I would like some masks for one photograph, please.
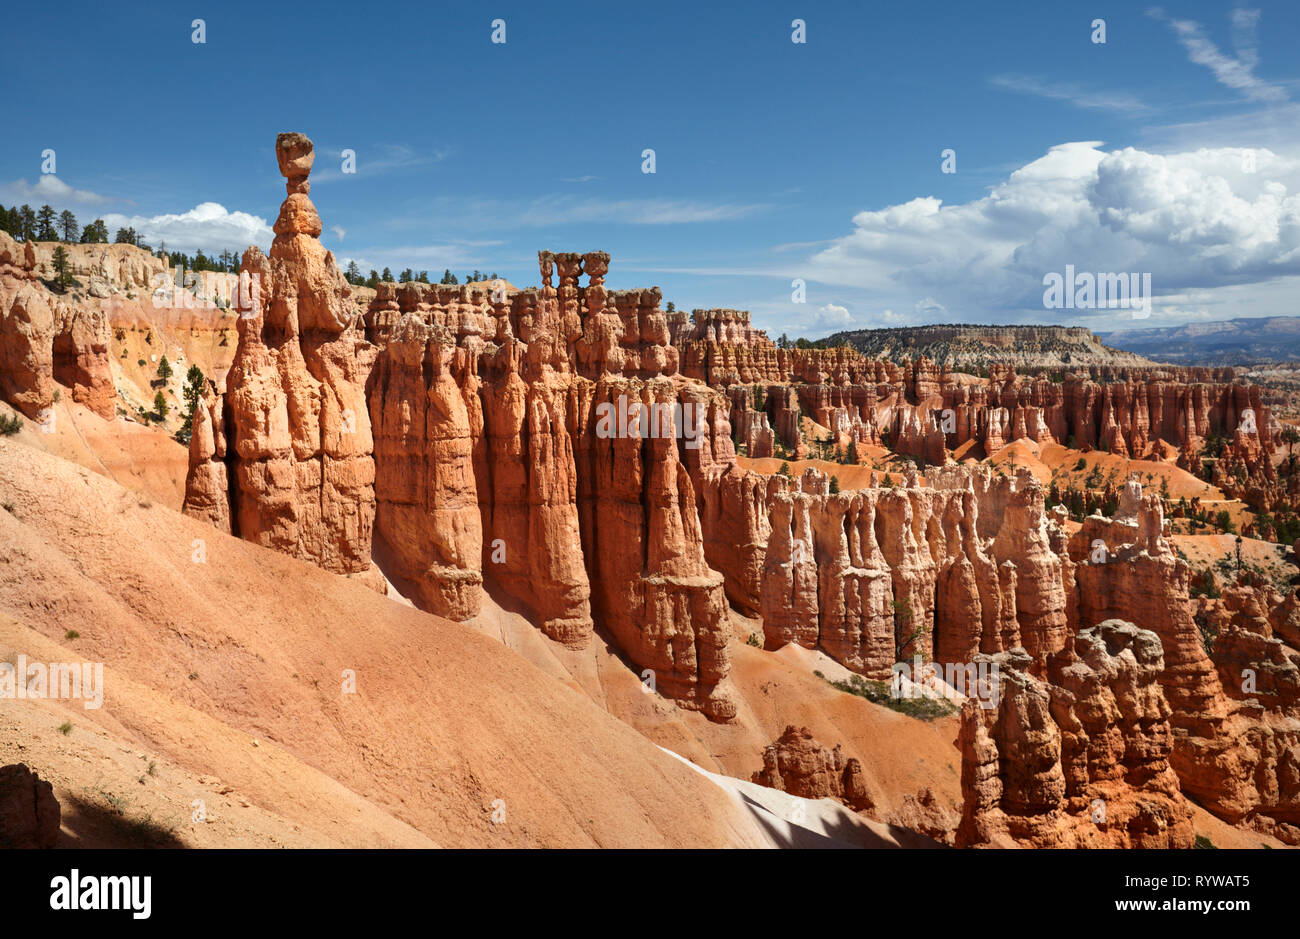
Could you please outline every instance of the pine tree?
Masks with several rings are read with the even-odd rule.
[[[399,283],[407,283],[413,281],[413,273],[410,267],[404,270],[399,277]]]
[[[367,278],[366,279],[366,285],[372,288],[377,287],[380,281],[380,276],[375,270],[371,269]]]
[[[30,205],[25,204],[20,208],[22,237],[23,241],[30,241],[35,239],[37,230],[36,223],[36,215]]]
[[[59,225],[65,242],[73,242],[77,240],[78,224],[76,217],[71,211],[66,209],[59,215]]]
[[[444,274],[440,282],[441,284],[448,285],[457,283],[455,276],[451,274],[450,269],[445,269]]]
[[[165,421],[169,409],[162,391],[160,390],[155,394],[154,407],[160,421]]]
[[[37,221],[37,240],[46,241],[57,240],[57,233],[55,227],[55,211],[48,205],[43,205],[36,217]]]
[[[56,273],[55,281],[62,288],[66,289],[72,282],[66,249],[60,244],[55,249],[53,256],[53,263]]]
[[[197,365],[191,365],[187,373],[182,393],[185,404],[181,426],[174,438],[184,444],[188,444],[192,435],[192,425],[195,412],[201,398],[204,382],[203,374]]]
[[[829,492],[833,494],[840,492],[840,485],[837,476],[833,475],[830,477]]]
[[[346,278],[350,284],[358,285],[362,282],[360,269],[355,260],[351,260],[348,264],[346,272]]]
[[[157,375],[165,382],[169,380],[173,373],[172,368],[165,355],[162,356],[157,369]]]
[[[430,283],[429,276],[427,271],[421,271],[416,278],[417,282],[426,284]]]
[[[390,269],[387,267],[385,267],[382,272],[381,279],[384,282],[392,282],[393,278]]]

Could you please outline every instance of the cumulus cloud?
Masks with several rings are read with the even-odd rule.
[[[1150,272],[1157,296],[1197,287],[1240,285],[1300,274],[1300,160],[1261,150],[1224,148],[1161,155],[1131,148],[1107,152],[1095,141],[1063,144],[1017,170],[978,200],[949,206],[930,196],[855,215],[854,230],[810,258],[810,277],[822,282],[873,291],[910,306],[933,322],[934,306],[962,317],[985,318],[1009,311],[1043,314],[1043,276],[1072,264],[1078,272]]]
[[[4,187],[7,194],[6,201],[19,203],[48,204],[58,209],[97,206],[116,201],[92,191],[77,189],[62,181],[54,173],[40,175],[35,184],[30,184],[24,179],[20,179]]]
[[[244,212],[230,211],[218,203],[205,202],[184,213],[147,216],[105,215],[104,220],[111,233],[120,228],[130,227],[155,249],[164,241],[169,249],[192,253],[198,250],[211,253],[229,250],[240,252],[255,244],[267,249],[274,237],[271,227],[264,219]]]
[[[826,330],[832,330],[846,328],[852,324],[853,317],[845,306],[828,303],[816,309],[814,316],[810,319],[810,325],[815,328]]]

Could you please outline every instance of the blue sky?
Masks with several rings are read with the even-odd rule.
[[[1108,328],[1299,312],[1300,244],[1300,11],[1294,3],[1045,3],[988,4],[744,3],[722,11],[699,4],[319,4],[286,8],[197,1],[185,6],[25,4],[7,10],[0,202],[70,207],[80,218],[132,223],[156,244],[212,251],[268,243],[283,187],[272,152],[276,132],[302,130],[317,143],[312,196],[327,226],[322,240],[340,259],[371,267],[497,271],[522,287],[537,283],[536,250],[609,250],[611,287],[659,285],[679,307],[746,307],[771,334],[821,336],[834,329],[944,322],[1060,322]],[[1042,277],[1071,263],[1080,272],[1150,272],[1156,297],[1151,318],[1136,322],[1128,310],[1045,310]],[[41,152],[55,149],[57,174],[41,176]],[[356,151],[357,173],[340,173],[342,150]],[[493,19],[506,20],[506,43],[491,43]],[[956,173],[940,172],[943,149],[956,151]],[[192,43],[193,18],[205,19],[206,43]],[[791,42],[793,19],[805,21],[807,43]],[[642,173],[643,149],[655,149],[656,173]],[[1095,18],[1106,20],[1106,43],[1091,42]],[[805,303],[792,302],[792,279],[806,281]]]

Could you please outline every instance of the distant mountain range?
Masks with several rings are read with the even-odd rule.
[[[1121,330],[1097,334],[1107,345],[1170,364],[1215,366],[1241,365],[1300,360],[1300,316],[1245,318],[1161,328]]]
[[[867,355],[897,360],[906,357],[914,360],[923,355],[939,363],[948,363],[959,370],[984,367],[993,360],[1015,363],[1018,367],[1054,368],[1089,365],[1140,366],[1152,364],[1149,360],[1133,352],[1110,348],[1087,328],[1056,326],[1012,326],[950,324],[837,332],[822,341],[828,346],[848,345]]]

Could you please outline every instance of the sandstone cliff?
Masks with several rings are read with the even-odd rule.
[[[110,336],[107,317],[97,308],[82,308],[69,299],[50,292],[40,281],[35,243],[19,243],[0,231],[0,395],[31,418],[37,418],[53,404],[56,383],[69,388],[73,399],[106,418],[113,418],[116,393],[109,360]]]

